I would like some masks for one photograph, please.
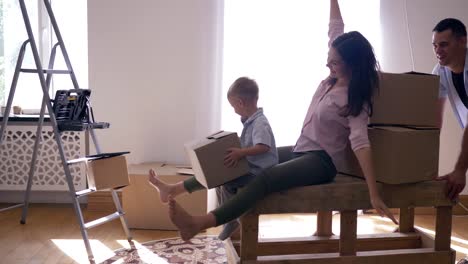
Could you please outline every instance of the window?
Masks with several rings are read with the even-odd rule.
[[[52,7],[79,84],[84,88],[88,86],[87,57],[87,0],[77,0],[75,1],[52,1]],[[18,0],[0,0],[0,104],[4,106],[8,97],[20,47],[27,38],[26,31]],[[42,67],[47,69],[51,48],[56,42],[45,7],[42,0],[25,0],[34,36],[42,62]],[[37,74],[21,73],[17,85],[13,105],[17,105],[29,112],[38,112],[41,103],[42,91]],[[73,88],[69,75],[55,75],[52,82],[50,95],[53,96],[55,89],[68,89]],[[36,68],[30,46],[28,44],[22,68]],[[66,69],[62,54],[58,48],[54,69]]]
[[[272,126],[278,146],[287,145],[294,145],[299,135],[306,112],[313,94],[320,81],[326,78],[328,74],[328,70],[325,65],[327,60],[328,44],[329,1],[293,0],[235,0],[225,1],[224,18],[223,84],[222,111],[222,129],[241,132],[242,125],[226,99],[226,92],[232,82],[240,76],[247,76],[256,80],[259,85],[260,92],[258,105],[264,107],[264,111]],[[366,36],[373,45],[378,57],[380,46],[380,1],[374,0],[365,0],[361,1],[340,1],[341,9],[346,26],[345,31],[358,30]],[[362,10],[366,10],[366,16],[362,15]]]

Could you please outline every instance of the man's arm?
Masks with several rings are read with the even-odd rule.
[[[468,129],[465,127],[463,134],[461,151],[456,164],[453,174],[452,181],[449,180],[449,183],[453,183],[449,191],[449,197],[454,198],[463,190],[466,184],[466,173],[468,169]]]
[[[466,184],[466,173],[468,169],[468,130],[466,127],[463,133],[461,151],[458,157],[454,170],[450,173],[443,176],[436,178],[439,180],[447,180],[447,185],[446,194],[451,200],[455,200],[460,192],[465,188]]]

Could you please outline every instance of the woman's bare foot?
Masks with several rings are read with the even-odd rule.
[[[176,226],[179,230],[180,235],[183,240],[187,241],[194,237],[197,234],[203,230],[205,225],[202,221],[203,216],[193,216],[187,213],[184,208],[183,208],[171,197],[169,197],[169,215],[171,220]]]
[[[158,178],[158,176],[153,169],[150,169],[149,172],[148,180],[153,187],[155,187],[158,191],[160,196],[160,200],[164,203],[166,203],[169,201],[169,197],[170,195],[174,196],[174,185],[165,183]]]

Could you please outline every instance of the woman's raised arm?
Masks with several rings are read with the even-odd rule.
[[[338,0],[330,0],[330,22],[334,20],[342,20],[342,18],[339,5]]]
[[[329,27],[329,31],[328,33],[329,37],[329,41],[328,46],[331,47],[332,42],[339,36],[344,33],[344,22],[343,22],[341,14],[339,5],[338,0],[330,0],[330,10]]]

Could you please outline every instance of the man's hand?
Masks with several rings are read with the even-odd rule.
[[[227,167],[235,167],[237,164],[238,160],[239,160],[245,156],[241,148],[230,148],[226,150],[228,154],[227,154],[224,159],[224,165]]]
[[[443,176],[440,176],[435,179],[438,180],[443,180],[447,181],[446,184],[446,196],[453,201],[457,198],[459,193],[463,190],[466,184],[466,172],[462,170],[455,170],[450,173]]]

